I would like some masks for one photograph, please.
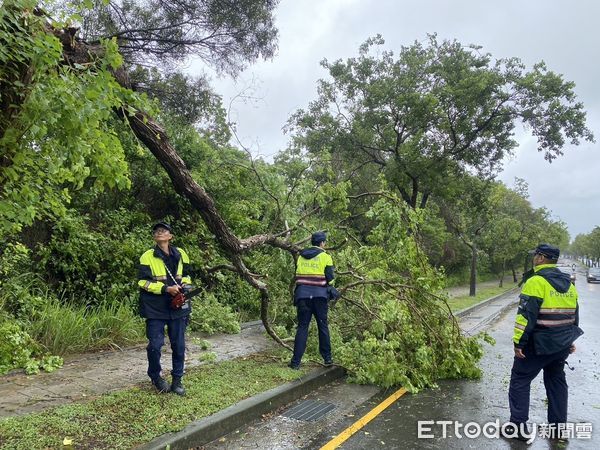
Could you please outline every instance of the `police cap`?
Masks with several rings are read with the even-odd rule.
[[[315,246],[317,246],[321,244],[319,243],[326,241],[326,236],[325,232],[320,231],[312,234],[311,239],[311,244]]]
[[[540,254],[552,260],[556,260],[559,258],[560,252],[559,248],[549,244],[539,244],[534,250],[534,254]]]
[[[154,233],[157,229],[162,228],[167,230],[170,232],[172,232],[172,228],[171,227],[168,223],[164,222],[158,222],[152,226],[152,233]]]

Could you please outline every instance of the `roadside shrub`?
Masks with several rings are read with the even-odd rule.
[[[62,366],[63,361],[61,357],[44,354],[40,347],[36,344],[28,333],[23,329],[19,323],[13,320],[5,320],[0,323],[0,374],[5,374],[12,369],[23,368],[27,374],[39,373],[40,369],[50,372]]]
[[[234,313],[230,306],[221,304],[212,293],[204,293],[193,299],[193,307],[190,325],[191,331],[200,331],[212,334],[218,332],[222,332],[232,334],[240,333],[240,327],[239,316]]]
[[[260,317],[260,302],[258,294],[250,285],[235,274],[224,274],[220,273],[215,275],[218,284],[210,289],[211,294],[217,299],[220,304],[229,306],[231,310],[237,313],[241,322],[256,320]]]
[[[37,256],[40,260],[40,270],[54,290],[62,293],[79,305],[97,305],[104,301],[115,302],[130,301],[137,297],[137,287],[135,281],[137,265],[140,256],[152,243],[148,236],[147,225],[151,220],[144,215],[122,210],[103,213],[104,219],[94,224],[94,229],[87,221],[87,217],[74,212],[58,220],[53,229],[50,241],[36,250]]]
[[[5,278],[3,282],[0,282],[0,305],[2,309],[13,317],[20,320],[34,320],[39,316],[39,312],[43,305],[46,301],[46,297],[50,294],[47,289],[42,289],[44,284],[40,277],[34,273],[27,272],[15,275]]]
[[[11,316],[17,318],[31,318],[35,315],[45,300],[44,284],[40,276],[32,270],[31,252],[19,242],[6,244],[0,254],[0,309],[6,312]]]

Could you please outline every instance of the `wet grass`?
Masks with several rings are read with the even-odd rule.
[[[496,286],[492,287],[486,287],[476,290],[476,296],[472,297],[468,295],[455,297],[448,300],[448,303],[453,312],[456,312],[479,303],[490,298],[505,292],[516,287],[516,283],[507,283],[505,282],[502,288]]]
[[[64,356],[69,354],[89,352],[114,347],[119,347],[144,342],[144,322],[127,304],[103,304],[91,309],[83,305],[62,304],[57,300],[49,300],[42,305],[39,312],[39,317],[44,319],[33,320],[29,323],[27,330],[31,337],[47,351],[52,354]]]
[[[287,368],[284,361],[265,355],[254,356],[191,369],[184,378],[184,385],[187,391],[186,397],[180,397],[174,394],[156,394],[149,383],[141,386],[104,395],[84,403],[77,403],[48,409],[42,412],[0,420],[0,449],[68,448],[85,449],[129,449],[168,432],[180,431],[191,422],[207,416],[249,397],[300,377],[307,372],[308,368],[298,371]],[[63,447],[64,438],[72,439],[72,447]]]

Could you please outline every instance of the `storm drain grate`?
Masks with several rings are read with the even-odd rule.
[[[289,418],[305,421],[315,421],[321,418],[331,410],[336,409],[334,404],[312,400],[305,400],[294,406],[283,413],[282,415]]]
[[[482,319],[483,316],[468,316],[469,319]]]

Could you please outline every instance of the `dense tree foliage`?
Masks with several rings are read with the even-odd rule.
[[[490,202],[495,206],[491,221],[482,234],[481,248],[485,253],[489,262],[489,270],[499,274],[502,282],[506,270],[511,270],[514,281],[517,281],[517,273],[524,269],[524,263],[527,252],[542,242],[550,242],[562,249],[566,249],[570,239],[564,222],[553,220],[549,211],[545,208],[534,208],[528,200],[528,187],[523,180],[517,179],[515,189],[510,189],[500,183],[495,183],[490,194]]]
[[[330,78],[319,82],[317,99],[304,110],[300,110],[289,120],[298,144],[315,156],[324,151],[340,160],[340,169],[347,173],[356,171],[367,164],[382,172],[411,208],[424,207],[431,196],[446,196],[446,177],[459,176],[468,171],[485,176],[493,175],[500,169],[502,159],[516,147],[513,129],[521,121],[538,140],[538,148],[549,162],[561,154],[565,142],[577,144],[580,139],[592,140],[593,136],[585,125],[585,114],[581,103],[576,102],[573,83],[548,70],[544,63],[538,63],[529,72],[517,58],[493,61],[490,55],[481,52],[479,47],[466,47],[456,41],[439,42],[434,35],[425,44],[418,42],[401,49],[397,56],[381,48],[384,42],[381,37],[370,39],[361,46],[358,57],[322,63]]]
[[[469,275],[470,295],[475,295],[478,270],[499,275],[502,286],[505,270],[511,270],[515,282],[517,277],[517,271],[523,270],[525,254],[541,242],[551,242],[564,249],[568,246],[569,236],[564,222],[552,220],[549,211],[544,208],[534,209],[528,200],[527,185],[517,178],[515,191],[499,182],[466,175],[457,180],[447,180],[453,192],[452,199],[439,199],[434,202],[440,204],[440,212],[454,238],[468,248],[470,256],[470,266]],[[479,261],[483,255],[483,264]]]
[[[596,265],[600,259],[600,226],[596,226],[590,233],[577,235],[569,249],[572,254],[585,258],[593,260]]]
[[[61,43],[58,38],[47,32],[45,19],[34,14],[34,2],[6,2],[0,13],[0,97],[2,108],[0,114],[0,236],[20,230],[23,225],[30,225],[36,217],[55,217],[62,213],[73,192],[87,185],[95,190],[107,187],[127,188],[129,183],[122,145],[110,123],[114,108],[121,108],[125,101],[135,102],[135,95],[118,84],[110,74],[122,61],[114,42],[104,41],[101,47],[102,56],[88,64],[64,65]]]
[[[238,0],[234,2],[218,0],[182,0],[178,1],[154,0],[141,2],[117,0],[85,0],[71,2],[75,5],[93,6],[82,14],[82,37],[89,42],[116,38],[121,53],[129,63],[139,63],[146,65],[150,60],[163,65],[176,66],[189,55],[200,57],[215,68],[234,74],[260,57],[269,58],[273,56],[277,42],[277,30],[274,24],[273,12],[278,0]]]
[[[459,181],[461,194],[453,200],[441,200],[441,211],[449,227],[454,233],[469,249],[471,255],[470,276],[470,295],[474,296],[476,292],[478,254],[483,234],[492,221],[497,207],[490,193],[493,187],[491,182],[471,176],[464,176]]]

